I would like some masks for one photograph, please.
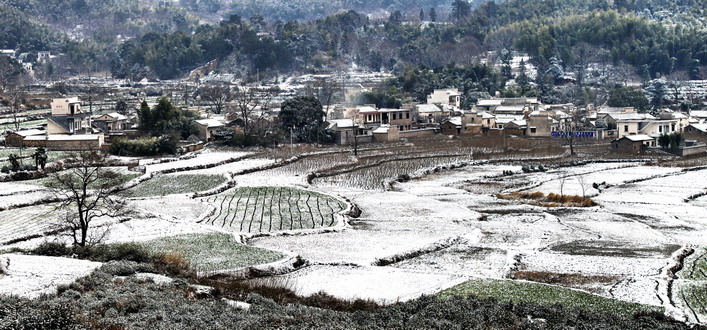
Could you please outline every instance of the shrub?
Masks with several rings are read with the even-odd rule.
[[[100,270],[108,274],[118,276],[126,276],[134,274],[138,272],[151,272],[155,270],[152,267],[146,264],[143,264],[132,261],[120,260],[114,260],[116,261],[111,261],[101,266]]]
[[[154,263],[158,271],[169,274],[184,276],[189,276],[193,275],[188,262],[182,254],[176,253],[170,252],[172,253],[166,253],[158,254],[155,259]]]
[[[1,169],[0,167],[0,172],[4,173],[8,173],[10,172],[10,168],[6,165],[4,165],[4,167],[3,165]]]
[[[31,253],[39,255],[48,256],[66,256],[71,254],[71,249],[62,243],[56,242],[44,242],[31,251]]]
[[[157,138],[145,138],[132,140],[124,139],[118,139],[111,142],[111,146],[109,152],[114,155],[127,156],[153,156],[163,154],[175,154],[177,151],[177,138],[170,136],[164,136]]]
[[[150,262],[151,258],[148,251],[141,245],[137,243],[122,243],[118,244],[100,245],[92,247],[77,247],[75,251],[80,257],[96,261],[105,262],[116,260],[124,260],[138,262]]]

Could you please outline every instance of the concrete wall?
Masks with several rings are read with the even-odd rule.
[[[681,148],[675,153],[681,156],[685,156],[704,153],[707,152],[707,145],[698,145],[700,146],[687,147]]]
[[[43,147],[49,150],[68,151],[100,150],[103,144],[103,140],[102,135],[100,139],[90,140],[69,140],[65,141],[57,140],[38,140],[24,141],[25,147],[37,148],[38,147]]]
[[[437,131],[437,129],[432,128],[430,129],[419,129],[400,132],[399,135],[402,138],[410,138],[428,136],[434,135]]]

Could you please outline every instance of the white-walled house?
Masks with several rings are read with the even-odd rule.
[[[460,109],[461,103],[461,93],[456,89],[437,89],[433,91],[433,93],[427,96],[427,104],[443,104],[453,106]]]
[[[91,117],[89,113],[82,112],[81,107],[81,103],[77,96],[70,98],[63,98],[53,99],[51,103],[51,116],[48,117],[47,130],[47,135],[60,134],[89,134],[92,132],[91,125]]]

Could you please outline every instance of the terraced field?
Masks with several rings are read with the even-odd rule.
[[[346,208],[343,203],[331,197],[311,191],[281,187],[242,187],[232,191],[203,199],[203,201],[217,207],[215,213],[201,222],[239,232],[256,233],[267,233],[288,230],[325,228],[335,225],[337,221],[336,214]]]
[[[50,206],[34,206],[0,212],[0,244],[5,244],[33,235],[37,235],[51,230],[54,224],[53,220],[55,217],[54,212],[54,208]]]
[[[153,254],[170,253],[175,253],[183,256],[193,269],[200,271],[211,271],[237,268],[268,263],[281,259],[283,255],[277,252],[245,245],[238,243],[232,235],[219,233],[211,234],[190,234],[161,238],[143,243],[146,248]]]
[[[684,268],[678,274],[679,278],[674,286],[673,297],[688,312],[688,316],[692,318],[697,322],[703,322],[707,321],[707,248],[701,247],[695,249],[694,253],[687,257],[684,262]]]
[[[220,175],[182,174],[184,175],[159,175],[136,186],[121,193],[127,197],[147,197],[162,196],[176,194],[190,193],[209,190],[223,184],[227,180],[224,176]]]

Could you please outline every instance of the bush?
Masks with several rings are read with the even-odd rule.
[[[155,269],[147,264],[138,263],[133,261],[119,260],[115,260],[104,264],[100,267],[100,270],[108,274],[116,276],[127,276],[132,275],[139,272],[153,272]]]
[[[62,243],[56,242],[44,242],[30,252],[33,254],[47,256],[67,256],[71,254],[71,249]]]
[[[192,274],[190,269],[189,264],[185,257],[181,254],[171,252],[173,253],[164,253],[157,255],[154,263],[158,271],[169,274],[185,276],[191,276]]]
[[[1,169],[0,167],[0,172],[4,173],[8,173],[10,172],[10,168],[6,165],[4,165],[4,167],[3,165]]]
[[[158,138],[145,138],[133,140],[123,139],[118,139],[112,142],[109,151],[112,155],[129,156],[154,156],[164,154],[175,154],[177,151],[177,138],[170,136],[163,136]]]
[[[121,243],[119,244],[100,245],[92,247],[77,247],[75,251],[80,257],[96,261],[105,262],[116,260],[122,260],[138,262],[149,262],[153,259],[150,256],[148,251],[141,245],[137,243]]]

